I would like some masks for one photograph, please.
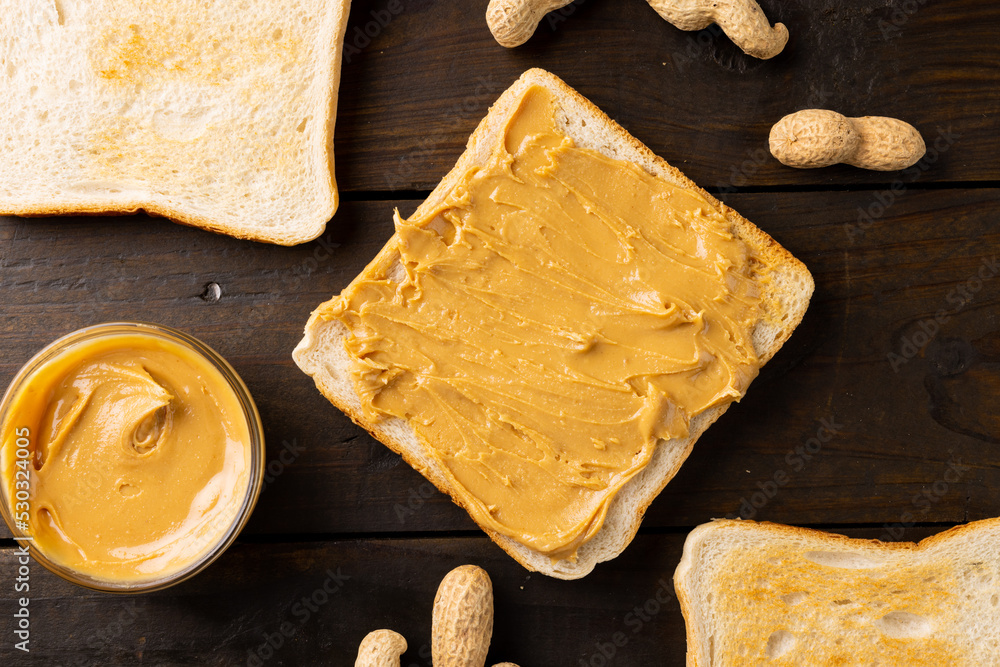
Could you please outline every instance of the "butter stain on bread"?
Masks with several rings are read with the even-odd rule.
[[[0,9],[9,33],[0,44],[0,73],[6,95],[0,114],[0,155],[0,214],[27,216],[146,212],[236,237],[289,246],[319,237],[337,208],[338,196],[333,174],[333,137],[344,35],[350,0],[247,0],[235,3],[141,0],[59,0],[55,2],[0,0]]]
[[[700,193],[731,225],[731,232],[745,243],[768,273],[760,281],[762,316],[751,332],[754,349],[761,364],[772,357],[802,318],[814,287],[806,267],[759,229],[700,188],[652,152],[554,75],[537,68],[525,72],[497,101],[471,137],[467,149],[453,169],[414,214],[414,218],[440,207],[468,170],[485,165],[518,104],[533,85],[543,87],[552,94],[558,130],[581,148],[593,150],[607,157],[631,163],[664,181]],[[659,441],[649,463],[620,488],[611,502],[600,529],[577,549],[576,558],[555,559],[482,525],[493,540],[526,568],[559,578],[574,579],[587,575],[597,563],[616,557],[634,537],[646,508],[678,470],[700,434],[724,412],[729,403],[702,412],[691,420],[687,437]],[[400,418],[368,419],[352,380],[353,360],[343,345],[349,330],[339,321],[324,316],[322,306],[308,321],[304,337],[294,352],[295,361],[314,381],[327,398],[403,458],[441,490],[463,504],[438,461],[425,452],[410,422]],[[403,273],[395,235],[360,277],[398,281]]]
[[[687,538],[674,581],[687,629],[687,667],[854,665],[893,667],[1000,665],[1000,518],[965,524],[915,543],[883,543],[777,524],[723,519],[697,527]]]

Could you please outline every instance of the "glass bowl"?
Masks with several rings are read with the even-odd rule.
[[[168,327],[148,323],[127,321],[101,324],[77,330],[49,344],[26,363],[15,376],[0,403],[0,512],[18,544],[26,545],[34,559],[50,571],[71,582],[91,589],[117,593],[135,593],[159,590],[186,580],[209,566],[230,546],[247,522],[259,496],[263,480],[265,450],[262,426],[258,412],[246,386],[232,367],[216,352],[194,337]],[[241,410],[249,436],[248,473],[240,504],[231,523],[223,529],[212,531],[206,547],[202,549],[187,563],[163,573],[127,579],[107,579],[66,566],[36,546],[29,530],[19,529],[16,515],[17,503],[28,499],[29,493],[17,489],[17,485],[10,480],[17,470],[16,460],[29,456],[30,439],[18,437],[24,429],[7,429],[13,408],[38,372],[70,352],[86,350],[88,345],[100,340],[123,336],[148,336],[186,348],[216,369],[233,392]],[[28,476],[33,475],[34,467],[27,464]],[[241,497],[237,488],[232,502]]]

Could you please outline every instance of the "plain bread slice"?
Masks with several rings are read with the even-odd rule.
[[[959,526],[926,539],[919,543],[883,543],[777,524],[723,519],[699,526],[688,535],[674,581],[687,629],[687,666],[692,667],[719,667],[759,665],[877,665],[881,667],[1000,666],[1000,519],[990,519]]]
[[[337,208],[338,196],[333,174],[333,142],[343,42],[351,0],[246,0],[230,3],[183,0],[61,0],[56,3],[0,0],[4,20],[0,35],[0,78],[5,79],[6,102],[0,108],[0,147],[5,161],[0,171],[0,214],[27,216],[146,212],[237,237],[291,246],[318,237]]]

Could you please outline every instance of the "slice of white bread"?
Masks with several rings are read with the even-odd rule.
[[[320,236],[339,202],[333,174],[333,136],[342,47],[350,0],[245,0],[230,3],[181,0],[0,0],[0,74],[6,98],[0,112],[0,214],[32,216],[62,214],[133,213],[141,209],[186,224],[244,238],[291,246]]]
[[[471,137],[465,153],[414,215],[418,216],[436,207],[469,168],[484,164],[522,96],[533,84],[551,90],[556,106],[556,121],[559,129],[581,147],[592,149],[613,158],[633,162],[652,174],[671,183],[697,190],[732,222],[732,229],[770,269],[762,281],[764,318],[753,330],[754,345],[762,364],[777,351],[803,317],[814,285],[805,266],[758,228],[702,190],[633,137],[583,97],[552,74],[537,68],[526,72],[497,100]],[[566,559],[556,561],[511,539],[486,529],[491,538],[526,568],[559,578],[574,579],[588,574],[596,563],[616,557],[634,537],[646,508],[677,471],[701,433],[726,410],[724,406],[700,414],[691,421],[689,437],[660,442],[650,463],[621,489],[613,501],[600,531],[579,549],[576,562]],[[341,343],[348,332],[338,321],[328,321],[314,313],[306,325],[304,337],[293,353],[299,367],[313,377],[321,392],[355,421],[396,452],[446,494],[451,490],[438,465],[424,450],[411,426],[401,419],[391,418],[375,423],[365,418],[351,378],[353,363]],[[385,277],[397,281],[402,271],[394,235],[362,275],[371,278]]]
[[[687,663],[688,667],[855,665],[890,667],[1000,665],[1000,519],[988,519],[953,528],[916,544],[854,539],[834,534],[777,524],[722,519],[698,527],[688,535],[674,581],[687,629]]]

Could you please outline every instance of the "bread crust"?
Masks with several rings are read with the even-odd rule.
[[[776,242],[734,210],[718,201],[624,130],[588,100],[551,73],[540,69],[529,69],[498,98],[472,135],[458,162],[413,214],[418,217],[438,206],[470,167],[485,164],[496,141],[525,91],[534,84],[552,91],[560,130],[572,138],[578,146],[593,149],[611,157],[631,161],[652,174],[698,192],[721,211],[763,264],[781,272],[781,280],[770,284],[793,283],[796,290],[781,294],[764,294],[764,317],[773,323],[766,336],[755,336],[755,347],[762,364],[769,360],[802,319],[813,289],[813,280],[804,265]],[[525,568],[563,579],[578,579],[590,572],[595,564],[615,557],[633,540],[647,507],[681,467],[699,436],[724,413],[728,405],[711,409],[692,419],[688,438],[659,443],[651,462],[617,493],[600,532],[579,548],[576,562],[565,560],[556,561],[488,528],[480,526],[494,541]],[[359,401],[333,379],[329,361],[319,360],[323,337],[340,323],[325,321],[317,311],[312,314],[305,328],[305,336],[294,352],[295,362],[314,379],[320,391],[355,422],[400,455],[444,493],[451,495],[448,482],[431,460],[425,459],[395,433],[400,420],[391,419],[374,422],[364,418]],[[394,235],[361,274],[367,278],[389,275],[400,262]],[[586,135],[573,122],[586,121]],[[462,505],[456,493],[452,500]]]

